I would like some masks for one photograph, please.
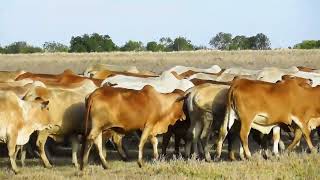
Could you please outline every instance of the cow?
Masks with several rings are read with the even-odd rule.
[[[151,73],[146,74],[142,73],[136,73],[124,72],[116,71],[104,70],[100,70],[102,71],[98,71],[94,74],[91,74],[90,78],[101,79],[105,79],[109,77],[111,77],[117,75],[121,75],[137,77],[144,77],[142,78],[151,77],[158,77],[158,75],[154,74],[149,74]]]
[[[209,138],[213,129],[219,129],[221,123],[225,113],[227,94],[230,85],[226,84],[212,84],[206,83],[194,87],[186,92],[191,94],[189,94],[186,100],[190,119],[190,126],[187,132],[186,155],[189,156],[191,151],[191,144],[196,145],[199,139],[204,149],[205,157],[206,161],[211,161],[211,156],[209,152],[210,148],[208,144]],[[194,149],[198,148],[194,145]]]
[[[52,167],[45,153],[44,148],[47,137],[52,137],[55,141],[60,142],[66,138],[70,139],[72,146],[72,161],[75,166],[78,167],[77,155],[77,151],[79,144],[78,140],[77,135],[83,133],[83,122],[85,110],[85,97],[92,92],[97,88],[93,82],[89,80],[84,80],[80,86],[76,87],[71,84],[66,87],[61,85],[59,86],[52,86],[51,88],[35,87],[28,91],[24,98],[28,100],[32,100],[36,98],[36,97],[40,97],[45,100],[49,100],[51,102],[49,106],[50,109],[49,114],[52,120],[51,125],[55,127],[53,130],[53,128],[48,131],[44,130],[39,132],[37,140],[37,145],[39,149],[41,159],[46,167]],[[103,137],[107,138],[114,137],[118,145],[117,147],[120,154],[123,159],[126,159],[126,155],[122,149],[121,139],[117,133],[109,132]]]
[[[125,66],[121,65],[121,66],[116,65],[102,64],[95,64],[86,68],[86,69],[83,74],[87,77],[91,77],[95,75],[98,72],[104,70],[113,71],[124,72],[135,73],[139,73],[139,70],[134,66]]]
[[[149,77],[147,78],[118,75],[113,77],[107,78],[102,82],[102,85],[125,88],[130,89],[141,90],[145,85],[149,85],[153,86],[156,90],[157,91],[161,93],[167,93],[172,92],[176,89],[181,89],[179,90],[185,91],[190,88],[194,86],[192,82],[186,79],[183,79],[174,73],[174,74],[169,71],[165,71],[158,77]]]
[[[139,151],[138,164],[140,168],[143,164],[143,148],[146,141],[150,139],[153,146],[154,158],[158,159],[158,153],[157,146],[158,142],[156,135],[164,133],[167,131],[169,125],[175,124],[176,121],[185,119],[185,115],[183,111],[183,91],[177,90],[171,93],[159,93],[151,85],[146,85],[140,90],[134,90],[121,88],[107,87],[102,87],[94,91],[86,100],[86,109],[85,132],[86,142],[82,149],[82,157],[81,170],[87,164],[89,153],[93,143],[96,145],[104,168],[107,168],[107,163],[102,154],[101,142],[102,132],[111,129],[119,133],[124,133],[136,130],[142,130],[139,146]]]
[[[48,105],[49,101],[42,101],[41,99],[37,99],[33,102],[22,100],[13,92],[9,91],[0,91],[0,141],[7,144],[8,151],[12,169],[16,173],[20,172],[19,171],[15,161],[17,153],[21,146],[27,143],[32,132],[39,130],[50,129],[50,118],[48,112]]]
[[[206,69],[197,68],[193,67],[180,66],[176,66],[168,70],[170,72],[174,72],[178,74],[180,76],[184,78],[187,78],[195,74],[200,73],[216,76],[217,75],[219,75],[225,70],[221,69],[218,65],[214,65]]]
[[[80,86],[76,83],[81,83],[86,80],[90,80],[91,81],[98,87],[101,85],[102,81],[103,80],[91,78],[80,76],[75,74],[70,70],[65,70],[63,73],[55,75],[56,74],[39,74],[28,72],[25,73],[18,76],[15,80],[18,81],[24,79],[29,79],[37,81],[40,81],[47,85],[56,86],[68,86],[71,84],[76,86]]]
[[[18,76],[26,72],[21,70],[19,71],[0,71],[0,82],[11,82],[15,80]]]
[[[289,78],[277,83],[272,83],[254,80],[240,79],[235,79],[228,92],[228,97],[226,115],[220,130],[217,146],[217,158],[219,158],[221,154],[223,140],[226,136],[228,131],[236,120],[241,121],[240,138],[246,158],[251,158],[251,153],[248,146],[248,135],[251,128],[256,129],[265,134],[269,133],[274,128],[281,124],[290,125],[295,124],[302,130],[309,147],[312,152],[316,151],[310,139],[310,130],[319,124],[316,118],[320,116],[317,110],[319,107],[319,92],[314,91],[307,85],[310,84],[310,80],[301,78],[294,78]]]

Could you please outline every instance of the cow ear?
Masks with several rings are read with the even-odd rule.
[[[41,109],[46,109],[44,108],[50,109],[48,107],[49,101],[45,101],[41,102]]]

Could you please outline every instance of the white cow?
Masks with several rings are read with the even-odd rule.
[[[180,66],[176,66],[168,70],[170,72],[175,72],[179,75],[184,73],[188,71],[200,72],[207,73],[218,73],[222,70],[221,69],[218,65],[214,65],[209,68],[205,69],[204,69],[192,67]]]
[[[161,93],[168,93],[172,92],[176,89],[181,89],[179,90],[185,91],[190,88],[194,86],[194,84],[190,81],[186,79],[182,79],[180,80],[175,77],[170,71],[165,71],[158,77],[152,77],[144,78],[128,76],[120,75],[112,76],[114,77],[107,78],[102,82],[102,86],[106,86],[110,85],[116,87],[120,87],[130,89],[141,90],[145,85],[149,85],[153,86],[156,90],[157,91]]]

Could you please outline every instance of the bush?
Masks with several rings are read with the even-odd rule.
[[[42,52],[42,49],[39,47],[32,46],[27,44],[27,43],[23,41],[18,41],[20,42],[15,42],[5,47],[3,51],[4,53],[9,54],[26,53],[31,53]]]

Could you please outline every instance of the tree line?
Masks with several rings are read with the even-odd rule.
[[[124,51],[147,51],[158,52],[187,51],[205,49],[209,49],[205,46],[195,46],[189,39],[180,36],[173,39],[169,37],[163,37],[158,40],[160,41],[151,41],[146,43],[146,46],[140,41],[128,40],[123,46],[119,46],[114,43],[109,35],[101,35],[97,33],[91,34],[84,34],[80,36],[74,36],[71,38],[69,46],[53,41],[44,43],[41,47],[33,46],[23,41],[15,42],[4,47],[0,47],[0,53],[8,54],[25,53],[48,52],[101,52]],[[249,49],[256,50],[267,50],[271,49],[271,44],[269,39],[265,34],[261,33],[249,37],[242,35],[233,36],[229,33],[220,32],[210,39],[209,44],[212,48],[220,50],[245,50]],[[320,49],[320,40],[306,40],[293,46],[294,49]]]

